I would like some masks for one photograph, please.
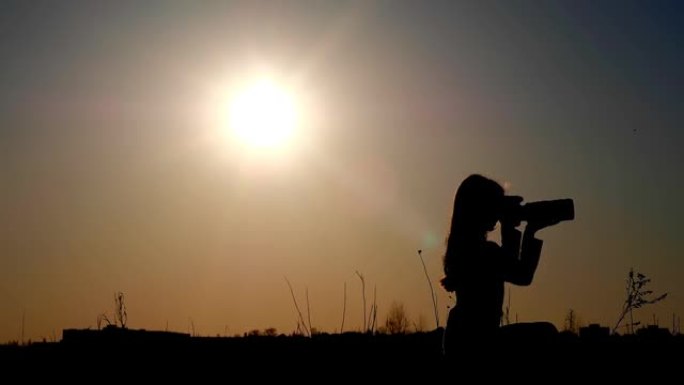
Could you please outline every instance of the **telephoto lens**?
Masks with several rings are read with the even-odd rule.
[[[554,200],[531,202],[522,206],[522,219],[528,221],[532,221],[548,223],[557,223],[562,221],[573,220],[575,216],[574,209],[574,203],[572,199],[557,199],[559,200]]]

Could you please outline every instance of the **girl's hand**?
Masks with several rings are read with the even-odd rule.
[[[514,228],[520,225],[521,221],[520,214],[520,206],[523,198],[519,196],[505,196],[503,199],[500,222],[501,222],[502,227]]]

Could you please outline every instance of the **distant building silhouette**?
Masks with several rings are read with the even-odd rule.
[[[648,325],[647,327],[639,329],[635,332],[638,337],[649,339],[661,339],[670,338],[672,335],[669,329],[660,327],[656,325]]]
[[[580,338],[587,339],[597,339],[608,338],[610,334],[610,330],[609,327],[605,327],[598,324],[591,324],[585,327],[581,327],[579,330],[579,334]]]

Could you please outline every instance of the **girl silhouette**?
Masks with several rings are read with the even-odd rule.
[[[515,203],[520,204],[522,197],[508,197],[504,200],[504,189],[496,182],[480,175],[471,175],[464,180],[458,189],[455,197],[453,213],[444,262],[445,277],[441,281],[443,286],[447,291],[456,293],[457,304],[449,313],[444,341],[445,354],[452,355],[455,351],[454,347],[460,342],[489,340],[501,334],[499,329],[502,313],[505,282],[525,286],[531,283],[538,264],[543,242],[535,237],[536,231],[551,224],[528,222],[523,235],[515,228],[520,224],[506,218],[505,204]],[[488,232],[494,230],[497,222],[501,222],[501,246],[487,239]],[[554,329],[553,325],[546,324]]]

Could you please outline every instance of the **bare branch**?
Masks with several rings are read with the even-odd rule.
[[[298,326],[300,322],[302,326],[303,324],[303,328],[308,335],[311,336],[310,330],[307,328],[302,314],[300,310],[291,284],[287,277],[286,276],[284,277],[287,283],[290,290],[295,307],[299,317]]]
[[[417,252],[424,270],[425,275],[428,282],[431,293],[431,299],[432,299],[435,318],[436,323],[436,327],[439,328],[439,317],[437,305],[436,300],[436,295],[430,278],[425,264],[422,255],[422,251],[420,248]]]
[[[363,312],[363,332],[367,332],[366,315],[366,305],[365,284],[365,279],[363,275],[357,270],[356,273],[359,277],[361,281],[362,287]]]
[[[346,282],[344,282],[344,291],[343,304],[342,321],[340,330],[340,334],[342,334],[344,329],[345,318],[346,312],[346,301],[347,297],[346,288]]]

